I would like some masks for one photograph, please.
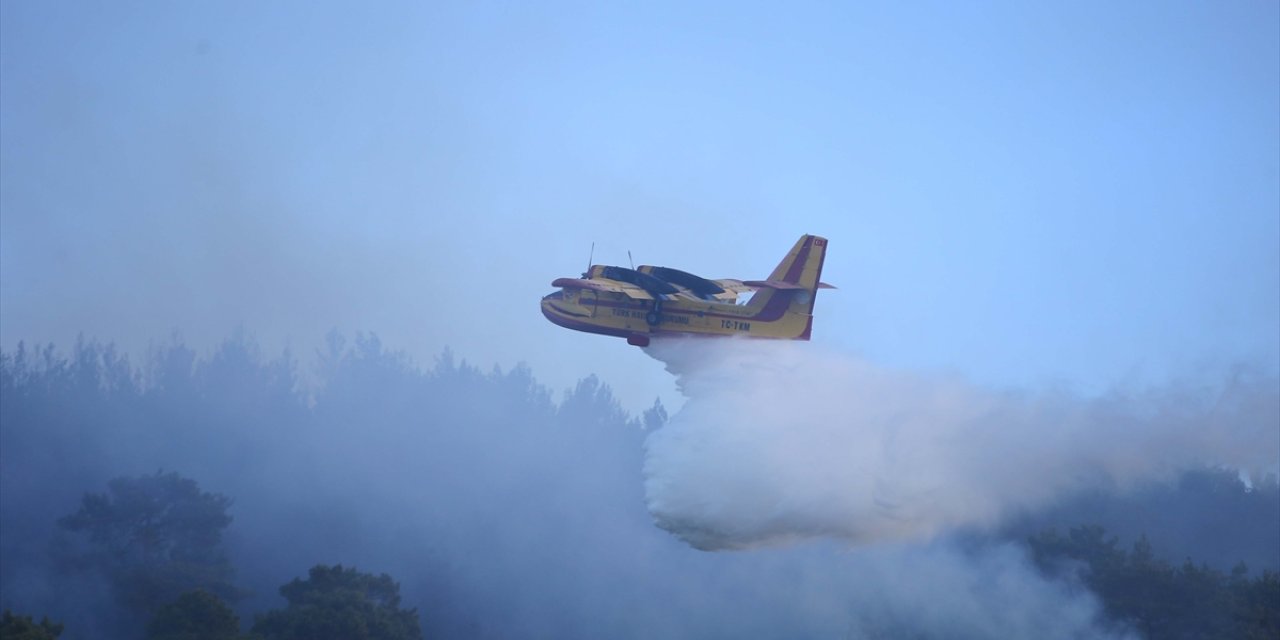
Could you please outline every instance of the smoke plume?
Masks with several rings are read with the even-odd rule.
[[[1181,384],[1136,392],[1118,391],[1088,400],[1063,391],[1014,392],[986,389],[956,377],[899,372],[807,343],[729,340],[655,341],[647,353],[665,363],[688,402],[665,426],[647,436],[644,473],[647,505],[658,524],[698,548],[708,550],[756,547],[815,537],[838,537],[856,544],[926,539],[957,529],[991,527],[1012,512],[1038,508],[1074,491],[1100,487],[1123,489],[1172,477],[1178,471],[1200,465],[1226,465],[1253,472],[1275,469],[1280,450],[1280,398],[1274,378],[1240,371],[1215,384]]]

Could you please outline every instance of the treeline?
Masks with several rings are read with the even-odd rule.
[[[221,544],[225,564],[191,564],[208,550],[184,558],[180,564],[205,577],[197,586],[231,604],[246,622],[279,603],[278,588],[308,567],[341,564],[383,569],[400,577],[433,636],[502,635],[505,591],[524,591],[537,572],[553,573],[553,560],[529,563],[528,537],[542,538],[560,561],[572,551],[562,535],[601,521],[647,527],[639,473],[643,424],[624,413],[606,386],[588,376],[556,403],[525,367],[486,373],[446,352],[425,369],[363,334],[351,342],[332,334],[312,373],[303,376],[290,353],[266,359],[248,336],[237,335],[203,358],[178,341],[157,348],[142,365],[134,365],[110,345],[81,341],[66,355],[51,346],[0,353],[0,600],[17,612],[46,614],[65,625],[68,637],[138,637],[158,604],[178,597],[195,583],[175,575],[141,575],[138,567],[156,567],[148,538],[104,529],[92,505],[116,504],[102,496],[157,499],[156,492],[178,492],[170,477],[212,488],[224,503],[206,506],[206,518],[235,520]],[[96,556],[68,552],[85,539],[109,541]],[[597,541],[576,553],[604,554]],[[647,417],[655,427],[661,407]]]
[[[416,611],[399,608],[399,586],[387,575],[375,576],[344,567],[319,565],[312,568],[306,580],[296,579],[280,588],[289,606],[256,617],[248,633],[241,633],[240,618],[219,597],[201,589],[186,592],[158,608],[149,618],[141,637],[147,640],[300,640],[318,638],[340,638],[352,640],[419,640],[423,638]],[[0,619],[0,637],[9,640],[58,640],[65,626],[45,618],[38,623],[29,615],[16,615],[6,609]],[[93,632],[97,637],[118,635],[119,631],[99,628]]]
[[[1138,630],[1144,637],[1175,640],[1271,639],[1280,637],[1280,574],[1266,568],[1252,579],[1244,562],[1227,573],[1203,564],[1195,564],[1189,557],[1179,566],[1153,555],[1151,544],[1145,536],[1140,537],[1127,552],[1100,525],[1073,527],[1064,535],[1051,528],[1028,539],[1032,557],[1042,572],[1063,579],[1078,580],[1094,592],[1103,604],[1108,617],[1118,625]]]
[[[1185,472],[1172,482],[1151,482],[1123,492],[1101,489],[1088,490],[1061,499],[1049,509],[1010,520],[1001,532],[1003,536],[1019,539],[1034,535],[1049,527],[1064,531],[1086,524],[1103,526],[1125,547],[1146,536],[1156,556],[1180,560],[1189,556],[1225,573],[1243,561],[1253,572],[1266,568],[1280,570],[1280,484],[1273,472],[1246,483],[1234,469],[1207,468]]]
[[[65,354],[51,346],[0,353],[0,603],[15,624],[63,626],[62,638],[137,638],[183,627],[184,619],[237,620],[238,633],[268,634],[267,623],[292,610],[316,612],[335,607],[333,597],[355,598],[339,608],[377,613],[378,602],[397,602],[387,613],[412,612],[424,637],[832,637],[859,625],[860,558],[816,547],[712,555],[695,551],[653,526],[643,498],[643,438],[666,420],[661,404],[634,418],[623,411],[605,384],[590,376],[556,398],[524,367],[484,371],[446,352],[424,367],[364,334],[348,341],[334,333],[304,371],[290,353],[266,357],[246,335],[236,335],[203,356],[175,339],[135,364],[111,346],[83,340]],[[1229,472],[1207,470],[1186,475],[1178,485],[1127,496],[1092,495],[1053,512],[1031,515],[992,539],[1024,542],[1045,527],[1100,523],[1127,541],[1146,531],[1155,558],[1206,558],[1221,588],[1261,603],[1262,619],[1280,605],[1268,587],[1280,562],[1270,559],[1280,535],[1280,503],[1274,479],[1247,487]],[[1029,547],[1054,579],[1077,579],[1100,596],[1106,613],[1126,625],[1163,624],[1168,608],[1136,613],[1111,601],[1134,592],[1088,581],[1095,572],[1063,572],[1076,547],[1031,542]],[[187,506],[163,513],[188,519],[149,529],[114,529],[111,521],[166,501]],[[1209,620],[1253,610],[1234,596],[1209,600],[1209,609],[1183,608]],[[1180,565],[1130,582],[1145,589],[1170,575],[1172,595],[1185,583]],[[307,627],[281,622],[273,637],[307,637]],[[815,611],[809,585],[843,605]],[[1232,574],[1221,558],[1249,561],[1248,575]],[[1208,519],[1221,534],[1215,538],[1191,535]]]
[[[55,551],[56,561],[73,571],[85,573],[106,585],[118,611],[134,622],[147,621],[146,640],[230,640],[240,637],[239,619],[225,603],[238,601],[245,593],[234,585],[235,570],[222,547],[223,532],[233,520],[227,512],[231,498],[199,490],[197,483],[172,472],[111,479],[106,493],[86,493],[78,510],[58,520],[59,527],[77,535]],[[347,567],[317,565],[305,581],[296,579],[280,589],[289,607],[256,615],[250,633],[255,640],[298,640],[321,637],[357,640],[414,640],[422,638],[417,611],[400,609],[400,586],[388,575],[372,576]],[[123,624],[118,629],[97,629],[105,635],[135,635],[137,624]]]

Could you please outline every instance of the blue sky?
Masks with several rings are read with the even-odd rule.
[[[329,329],[373,332],[425,363],[446,346],[484,367],[524,362],[556,390],[593,371],[611,383],[631,410],[675,393],[660,364],[619,340],[567,332],[543,320],[536,304],[554,278],[581,272],[594,241],[596,262],[663,264],[714,277],[762,278],[802,232],[832,240],[824,278],[841,288],[820,296],[813,340],[892,366],[953,372],[1007,388],[1060,382],[1087,391],[1240,363],[1280,369],[1280,8],[1273,2],[803,4],[623,4],[43,3],[0,3],[0,344],[53,341],[67,346],[80,331],[139,353],[174,332],[205,348],[243,325],[272,353],[286,345],[305,358]]]

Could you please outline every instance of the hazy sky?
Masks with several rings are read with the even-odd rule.
[[[820,295],[813,339],[891,366],[951,371],[1005,387],[1061,380],[1087,390],[1241,361],[1280,368],[1280,5],[1272,1],[1077,3],[924,3],[768,5],[404,3],[82,3],[18,1],[0,3],[0,344],[54,341],[67,347],[79,332],[140,352],[175,332],[202,349],[243,326],[271,353],[287,345],[305,359],[329,330],[371,331],[425,363],[446,347],[484,367],[528,362],[539,379],[560,390],[587,373],[600,373],[633,411],[675,391],[662,365],[621,340],[570,332],[546,322],[537,306],[553,278],[581,273],[594,241],[596,262],[661,264],[713,277],[763,278],[802,232],[831,238],[824,279],[841,289]]]

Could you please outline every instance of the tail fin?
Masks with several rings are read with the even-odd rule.
[[[765,281],[747,281],[743,283],[759,289],[749,304],[757,309],[757,319],[780,323],[781,332],[777,337],[808,340],[811,332],[813,310],[817,288],[831,288],[820,280],[828,240],[818,236],[806,235],[801,237]]]
[[[805,235],[800,238],[787,255],[777,266],[769,276],[768,281],[788,283],[812,290],[818,288],[828,240],[819,236]]]

